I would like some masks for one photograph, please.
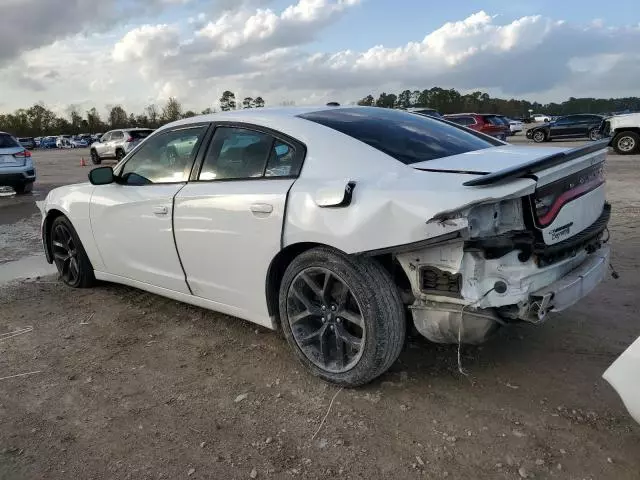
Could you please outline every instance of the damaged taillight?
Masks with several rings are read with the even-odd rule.
[[[542,187],[536,190],[534,198],[534,210],[537,222],[540,226],[545,227],[552,223],[564,205],[589,192],[604,184],[605,180],[605,175],[604,162],[598,164]]]

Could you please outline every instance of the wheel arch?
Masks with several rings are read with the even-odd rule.
[[[613,138],[617,137],[619,134],[623,134],[627,132],[632,132],[637,134],[640,135],[640,127],[620,127],[622,128],[617,128],[613,133]]]
[[[62,216],[68,217],[64,212],[56,208],[51,208],[47,213],[44,219],[42,229],[43,244],[45,252],[46,259],[49,264],[53,264],[53,254],[51,250],[50,233],[51,227],[54,220],[59,217]]]
[[[320,243],[308,242],[300,242],[288,246],[279,251],[278,253],[272,260],[267,271],[265,286],[266,299],[269,316],[273,319],[273,324],[276,329],[280,327],[279,304],[279,293],[284,273],[295,257],[309,250],[319,247],[323,247],[331,249],[346,255],[348,254],[332,246]],[[380,263],[389,274],[400,292],[403,290],[411,290],[411,283],[406,273],[399,263],[391,253],[370,256],[370,257]]]

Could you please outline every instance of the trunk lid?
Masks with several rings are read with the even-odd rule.
[[[413,164],[415,169],[431,172],[463,173],[463,184],[469,188],[486,189],[524,177],[536,180],[536,191],[526,199],[535,230],[536,229],[546,245],[554,245],[567,240],[590,227],[602,216],[605,203],[604,171],[607,149],[606,141],[572,149],[549,147],[503,146],[474,151],[430,161]]]

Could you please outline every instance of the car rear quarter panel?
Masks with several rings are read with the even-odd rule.
[[[344,179],[356,181],[351,204],[344,207],[319,207],[316,202],[316,193],[327,183],[322,179],[302,176],[293,186],[290,192],[283,238],[285,246],[303,242],[312,242],[325,244],[348,253],[365,252],[409,244],[444,235],[466,228],[467,218],[458,218],[446,221],[434,221],[434,217],[445,212],[453,212],[473,204],[496,201],[515,196],[519,196],[532,191],[532,180],[526,179],[487,188],[471,188],[462,186],[462,182],[469,178],[465,175],[450,173],[420,171],[399,163],[402,171],[372,174],[361,172]]]

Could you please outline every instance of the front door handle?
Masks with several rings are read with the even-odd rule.
[[[250,210],[254,213],[261,213],[268,214],[272,213],[273,209],[273,205],[269,204],[261,203],[251,204]]]
[[[157,215],[166,215],[168,212],[168,208],[165,206],[155,206],[157,207],[153,207],[153,213]]]

